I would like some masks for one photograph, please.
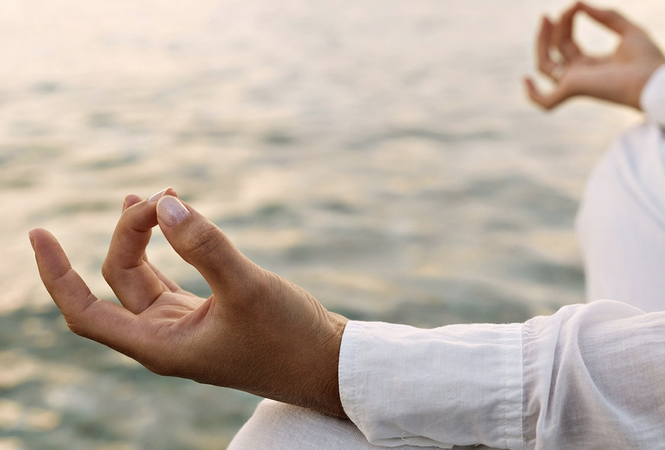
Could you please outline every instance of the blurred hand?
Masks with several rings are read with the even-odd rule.
[[[552,109],[573,96],[589,96],[640,109],[639,100],[641,91],[652,73],[665,62],[663,54],[643,29],[633,24],[616,11],[596,9],[580,1],[564,12],[558,22],[552,22],[547,17],[543,18],[537,41],[538,69],[544,74],[551,78],[556,87],[549,93],[543,94],[537,89],[532,79],[528,78],[524,81],[529,95],[533,101],[546,109]],[[599,56],[591,56],[584,53],[573,38],[573,27],[574,17],[580,12],[584,12],[592,19],[619,35],[620,43],[613,53]],[[554,55],[558,52],[558,60]]]
[[[337,371],[341,336],[347,320],[326,310],[317,300],[300,288],[252,263],[238,251],[218,227],[177,198],[174,191],[167,189],[142,202],[138,196],[128,196],[101,271],[123,306],[95,297],[81,278],[72,268],[58,241],[47,230],[37,229],[29,232],[42,280],[73,332],[108,346],[133,358],[155,373],[188,378],[204,383],[239,389],[262,396],[344,417],[338,391]],[[147,260],[145,253],[152,227],[160,226],[166,238],[180,256],[199,270],[211,287],[213,295],[206,300],[183,290]]]

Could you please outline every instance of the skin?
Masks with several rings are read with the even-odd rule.
[[[126,200],[101,272],[122,304],[97,298],[73,269],[56,238],[44,229],[31,230],[30,236],[42,281],[74,333],[99,342],[133,358],[155,373],[192,379],[204,383],[233,388],[345,418],[338,391],[338,367],[341,339],[347,319],[326,310],[316,299],[299,287],[256,265],[241,254],[218,227],[177,198],[176,192],[169,188],[145,200],[131,194]],[[544,17],[537,40],[538,70],[552,78],[555,87],[548,95],[541,93],[530,78],[525,80],[528,93],[534,102],[546,109],[554,108],[569,98],[584,95],[639,108],[639,94],[653,71],[665,62],[664,56],[644,31],[616,12],[597,9],[578,2],[567,10],[556,23]],[[167,240],[183,259],[198,269],[210,286],[213,295],[205,300],[185,291],[161,273],[146,257],[145,251],[154,226],[159,226]],[[574,17],[582,12],[619,35],[622,41],[614,53],[598,57],[586,56],[572,37]],[[556,49],[563,59],[559,64],[551,57]]]
[[[218,227],[177,198],[174,190],[168,190],[150,202],[132,194],[126,198],[123,212],[114,232],[102,273],[122,305],[97,298],[73,269],[59,243],[48,231],[41,229],[31,230],[30,235],[42,281],[74,333],[106,345],[133,358],[157,374],[188,378],[203,383],[239,389],[265,397],[306,407],[340,417],[346,417],[338,394],[337,369],[342,334],[347,319],[326,310],[315,298],[300,288],[251,262],[238,251]],[[183,259],[198,269],[211,287],[213,294],[209,299],[200,298],[182,289],[147,260],[145,250],[154,226],[159,226],[170,243]],[[178,223],[174,222],[169,206],[184,215]]]
[[[615,11],[598,9],[579,1],[564,12],[558,21],[553,21],[546,17],[543,18],[537,39],[536,52],[539,71],[550,78],[554,84],[554,88],[548,93],[542,93],[531,78],[526,78],[525,83],[528,95],[538,105],[546,109],[552,109],[574,96],[587,96],[640,109],[639,99],[641,92],[652,73],[665,62],[663,54],[644,30]],[[584,53],[573,37],[575,16],[583,12],[593,20],[619,36],[620,42],[614,52],[606,55],[592,56]],[[560,56],[558,62],[554,56],[557,52]]]

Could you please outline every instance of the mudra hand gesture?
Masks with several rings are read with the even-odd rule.
[[[655,69],[665,62],[665,57],[643,29],[634,24],[615,11],[597,9],[579,1],[564,12],[558,22],[553,22],[547,17],[543,18],[537,41],[538,69],[555,83],[555,87],[551,92],[544,94],[536,88],[533,80],[528,77],[525,81],[528,94],[533,101],[547,109],[552,109],[571,97],[585,95],[639,109],[640,94],[648,79]],[[573,24],[575,16],[581,12],[586,13],[589,17],[619,35],[620,43],[614,52],[606,55],[591,56],[584,53],[573,37]],[[559,59],[553,56],[558,52]]]
[[[37,229],[30,232],[41,278],[73,332],[106,345],[131,357],[156,373],[193,379],[199,382],[240,389],[266,397],[311,408],[334,415],[344,416],[338,392],[337,369],[341,336],[347,319],[327,311],[317,300],[300,288],[252,263],[238,251],[218,227],[177,198],[173,190],[165,190],[143,201],[137,196],[127,196],[102,269],[104,276],[122,304],[96,298],[72,267],[57,240],[45,230]],[[159,226],[169,242],[182,258],[197,268],[211,287],[213,295],[205,300],[185,291],[164,275],[146,258],[145,251],[154,226]]]

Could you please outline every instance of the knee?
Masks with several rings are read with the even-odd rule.
[[[260,403],[252,416],[234,438],[227,450],[275,450],[293,448],[293,435],[299,432],[298,428],[303,426],[303,420],[306,415],[306,411],[299,411],[303,409],[271,400],[265,400]]]
[[[304,450],[338,448],[343,449],[368,448],[369,446],[364,437],[352,422],[328,416],[300,407],[285,404],[270,400],[264,400],[258,406],[254,414],[238,433],[229,446],[227,450]],[[332,441],[341,445],[331,447]]]

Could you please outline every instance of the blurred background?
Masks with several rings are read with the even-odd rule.
[[[272,1],[210,0],[170,1],[0,0],[0,449],[223,449],[253,410],[257,397],[183,380],[157,377],[127,358],[71,334],[38,279],[26,232],[36,226],[48,228],[60,239],[75,266],[99,297],[115,298],[99,273],[125,194],[146,196],[172,185],[186,201],[218,223],[249,258],[306,288],[329,308],[356,319],[392,321],[430,327],[451,323],[522,321],[584,299],[584,280],[574,234],[574,218],[587,174],[617,133],[642,119],[634,112],[581,99],[547,115],[528,104],[520,80],[533,70],[533,39],[542,13],[558,14],[569,3],[559,0],[388,0]],[[150,259],[186,288],[206,297],[210,293],[196,272],[180,260],[157,232],[149,249]],[[665,1],[624,2],[616,0],[596,3],[620,8],[648,28],[661,44],[665,42]],[[616,42],[581,19],[578,30],[588,49],[610,50]]]

